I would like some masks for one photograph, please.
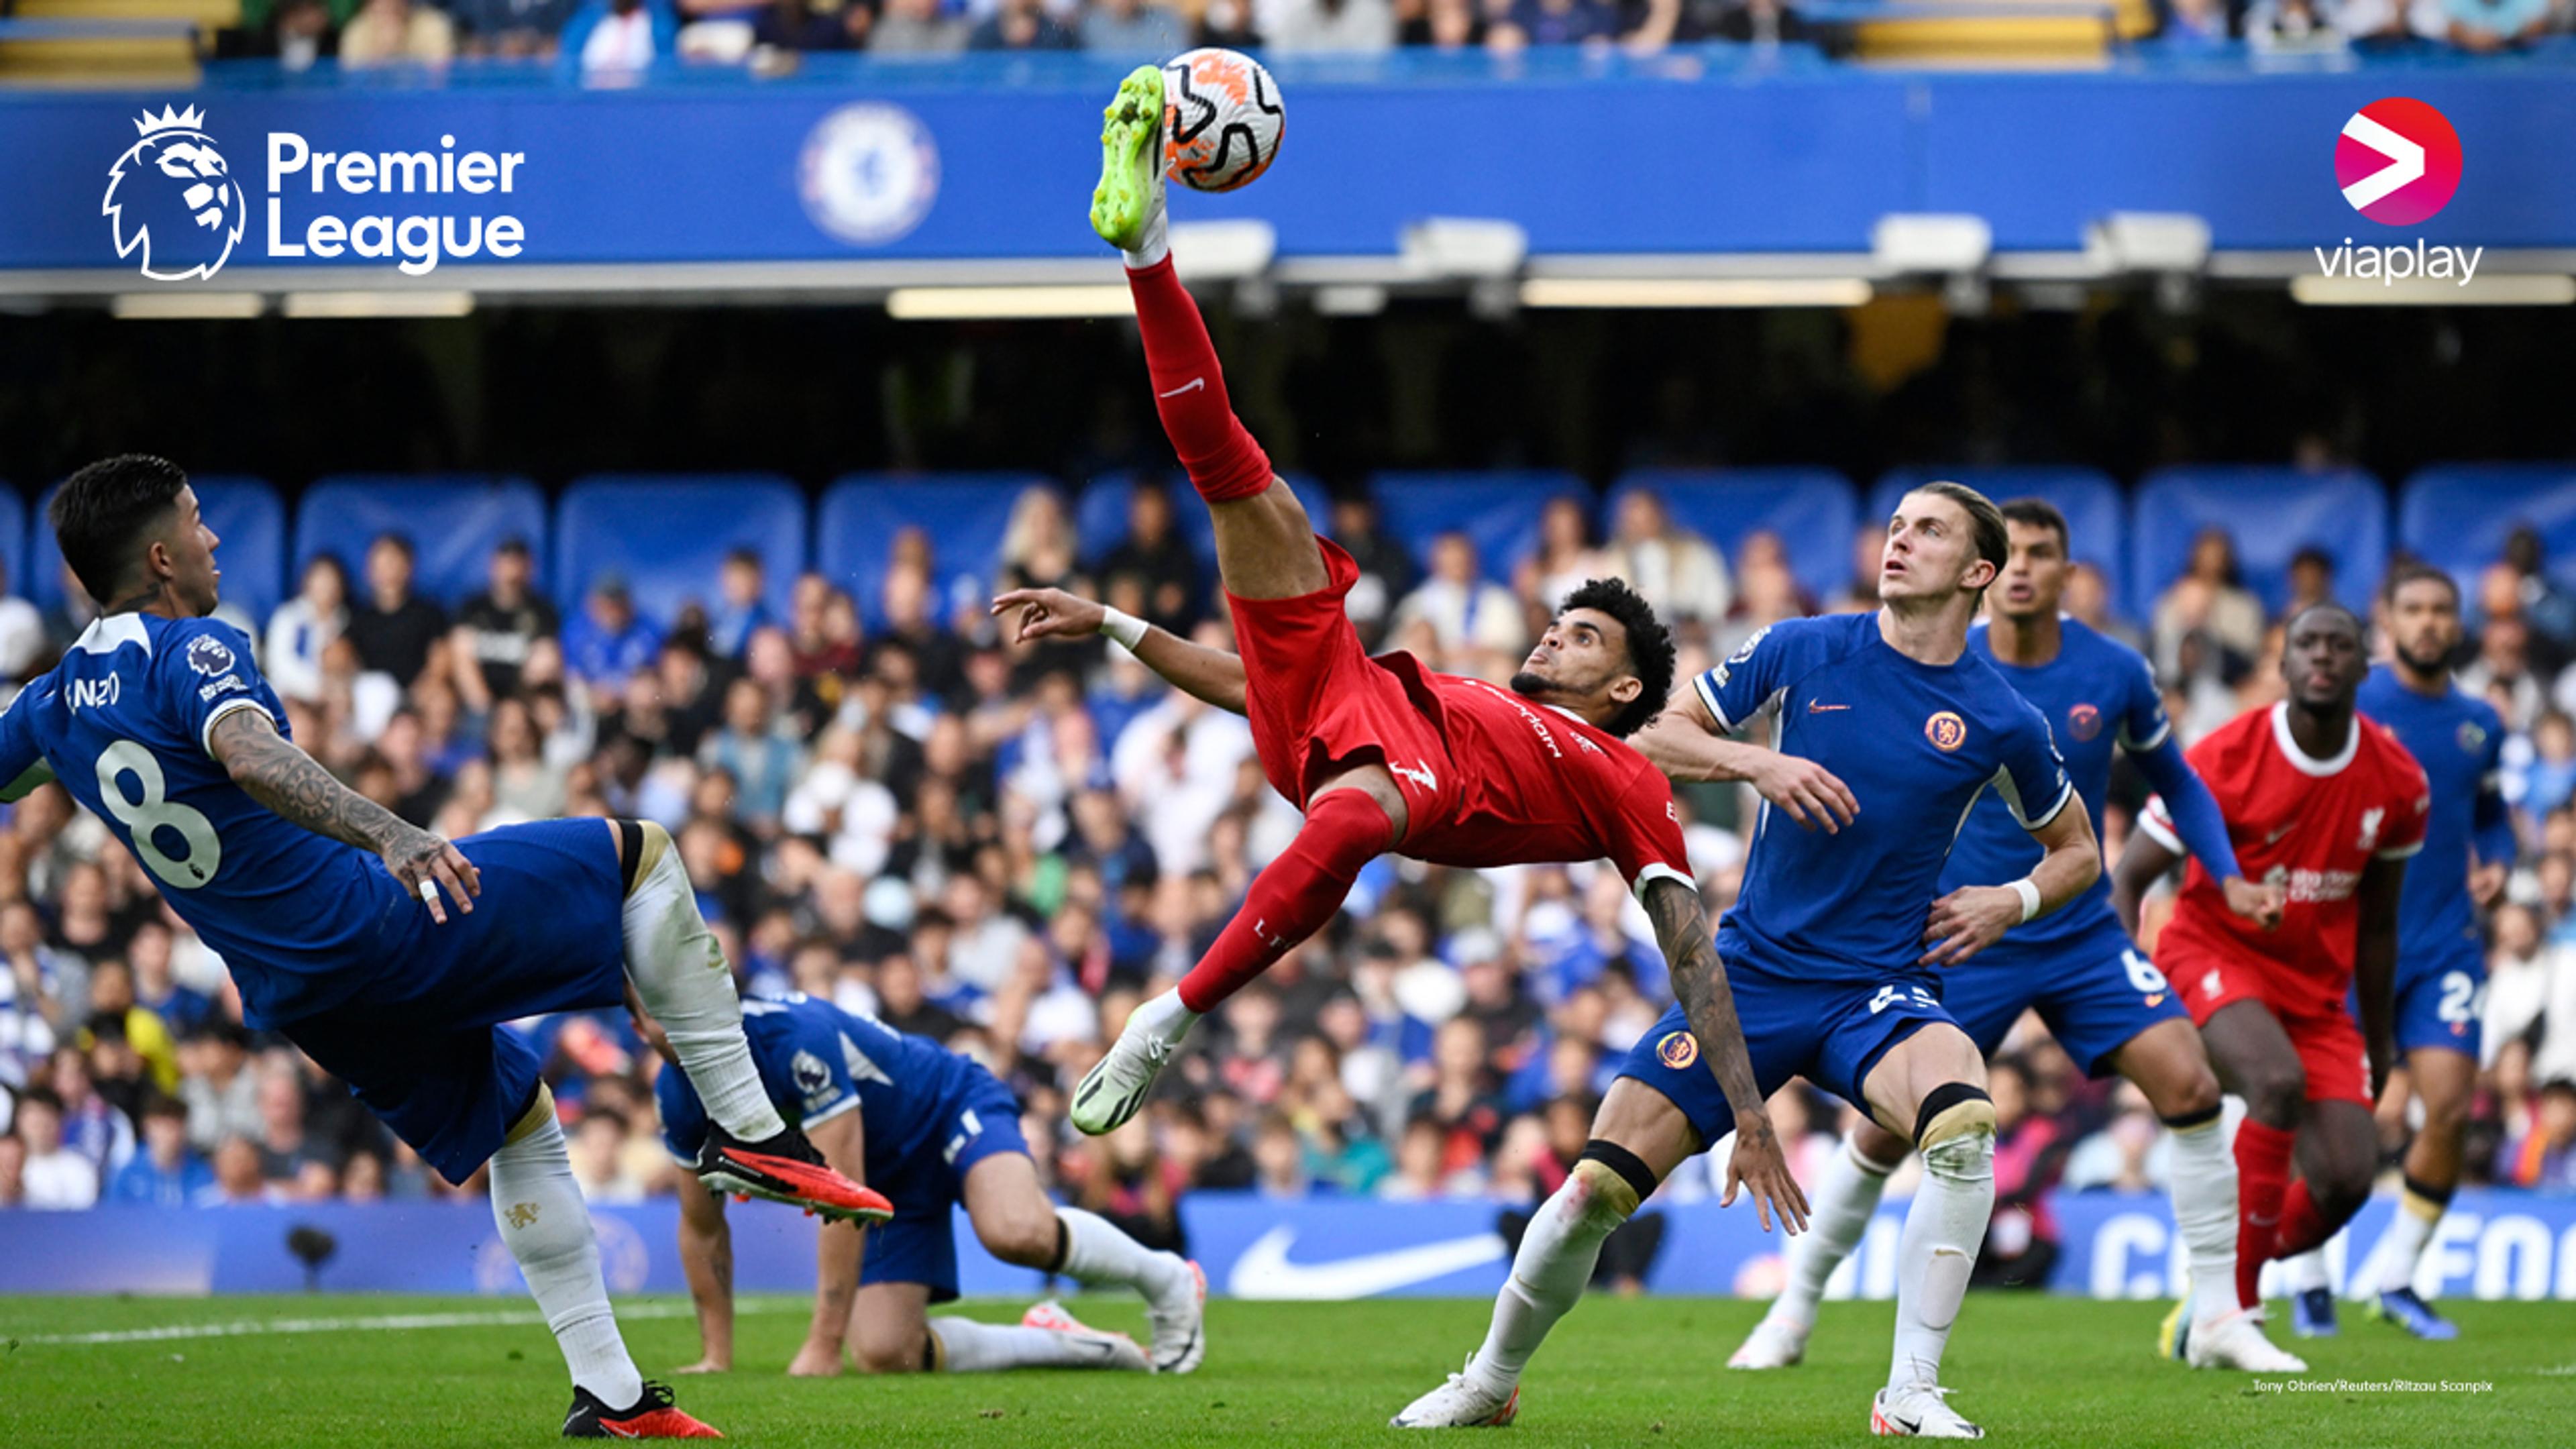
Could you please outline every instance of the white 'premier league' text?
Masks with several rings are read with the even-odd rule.
[[[314,196],[470,195],[513,194],[526,153],[457,150],[454,135],[441,135],[437,151],[381,152],[315,151],[300,133],[270,132],[267,150],[268,256],[279,258],[401,258],[397,269],[410,276],[428,275],[444,260],[461,260],[482,253],[504,260],[518,257],[526,239],[523,223],[514,215],[367,214],[348,217],[331,211],[310,218],[297,240],[288,238],[283,205],[289,178],[301,175]]]

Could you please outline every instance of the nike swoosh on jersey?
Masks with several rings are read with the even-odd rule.
[[[1168,399],[1205,387],[1205,377],[1195,377],[1185,384],[1170,390],[1156,393],[1159,399]]]
[[[1356,1299],[1390,1292],[1503,1260],[1507,1247],[1499,1234],[1485,1233],[1324,1262],[1301,1264],[1290,1261],[1289,1249],[1298,1235],[1294,1227],[1280,1224],[1256,1239],[1237,1260],[1228,1276],[1228,1292],[1245,1299],[1314,1301]]]
[[[1828,704],[1811,700],[1808,705],[1809,714],[1842,711],[1847,711],[1853,707],[1847,704]]]

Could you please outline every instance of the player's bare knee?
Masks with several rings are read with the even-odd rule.
[[[2204,1062],[2197,1062],[2182,1072],[2163,1075],[2153,1081],[2139,1083],[2159,1117],[2169,1122],[2179,1119],[2196,1119],[2218,1111],[2222,1105],[2222,1092],[2214,1071]]]
[[[2296,1127],[2306,1101],[2304,1072],[2296,1066],[2275,1067],[2244,1083],[2243,1093],[2250,1118],[2279,1129],[2290,1130]]]
[[[862,1333],[851,1348],[860,1371],[872,1374],[898,1374],[928,1371],[934,1366],[938,1355],[936,1335],[925,1326],[907,1331],[888,1329],[873,1333]]]
[[[1865,1169],[1883,1176],[1893,1171],[1904,1159],[1913,1145],[1904,1137],[1890,1131],[1875,1121],[1864,1118],[1853,1130],[1849,1139],[1850,1150],[1855,1158]]]
[[[2469,1115],[2470,1102],[2468,1092],[2445,1089],[2418,1091],[2423,1114],[2422,1133],[2456,1135],[2465,1128]]]
[[[1993,1102],[1985,1089],[1960,1082],[1943,1083],[1926,1095],[1916,1115],[1915,1146],[1923,1157],[1927,1172],[1938,1176],[1973,1179],[1990,1175],[1993,1146],[1998,1124]]]
[[[1063,1229],[1052,1209],[1041,1201],[975,1216],[972,1222],[979,1241],[994,1257],[1014,1265],[1046,1271],[1058,1266],[1063,1245]]]

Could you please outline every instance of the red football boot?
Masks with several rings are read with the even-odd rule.
[[[674,1407],[674,1395],[668,1385],[647,1380],[637,1404],[624,1411],[611,1411],[595,1394],[577,1386],[562,1432],[566,1438],[722,1438],[723,1433]]]
[[[714,1193],[756,1196],[800,1206],[825,1218],[871,1225],[885,1222],[894,1214],[892,1204],[880,1194],[849,1179],[827,1165],[799,1130],[791,1126],[782,1133],[757,1143],[742,1143],[718,1125],[711,1124],[695,1170],[702,1182]]]

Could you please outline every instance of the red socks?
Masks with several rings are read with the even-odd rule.
[[[1127,271],[1157,406],[1166,432],[1198,492],[1211,504],[1256,496],[1269,485],[1274,471],[1264,451],[1233,415],[1221,368],[1197,305],[1177,279],[1168,256],[1151,267]]]
[[[2240,1222],[2236,1272],[2239,1308],[2260,1306],[2259,1278],[2262,1265],[2275,1255],[2288,1183],[2293,1132],[2274,1128],[2248,1117],[2239,1127],[2234,1149],[2239,1175]]]
[[[1289,950],[1321,929],[1338,910],[1361,868],[1392,845],[1392,827],[1381,805],[1360,790],[1327,791],[1311,802],[1301,829],[1289,848],[1257,873],[1240,908],[1199,963],[1184,978],[1178,989],[1183,1005],[1195,1013],[1209,1012]]]
[[[2321,1245],[2341,1227],[2341,1222],[2328,1223],[2314,1204],[2307,1182],[2303,1179],[2291,1185],[2284,1197],[2280,1220],[2275,1232],[2274,1257],[2292,1257]]]

